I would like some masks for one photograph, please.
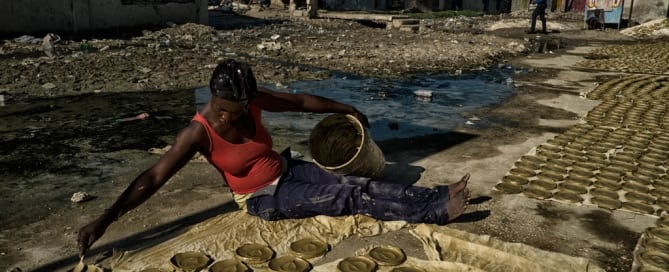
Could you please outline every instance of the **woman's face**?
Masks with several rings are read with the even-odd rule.
[[[226,123],[231,122],[239,118],[242,114],[244,109],[242,105],[238,102],[227,100],[213,95],[210,101],[211,108],[215,115],[219,117],[219,121]]]

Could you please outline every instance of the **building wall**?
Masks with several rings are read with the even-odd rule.
[[[669,14],[669,0],[634,0],[634,5],[632,9],[631,19],[636,22],[643,23],[656,19],[662,18],[666,18]],[[630,6],[631,0],[625,0],[625,8],[623,12],[623,18],[627,19],[629,16]]]
[[[76,32],[123,27],[160,24],[169,21],[176,23],[183,23],[190,22],[208,24],[207,0],[1,0],[0,5],[0,33],[66,32]]]

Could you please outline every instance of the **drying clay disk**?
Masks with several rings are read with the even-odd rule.
[[[269,268],[275,271],[286,272],[305,272],[311,270],[311,264],[305,260],[301,258],[292,256],[284,256],[277,258],[273,259],[269,264]]]
[[[427,272],[424,270],[419,268],[409,267],[398,267],[393,269],[392,268],[391,272]]]
[[[655,204],[656,200],[655,198],[651,196],[646,193],[634,192],[628,192],[625,194],[625,198],[630,201],[651,205]]]
[[[667,255],[661,253],[653,250],[648,250],[640,254],[640,258],[642,263],[644,266],[648,265],[662,269],[665,271],[669,271],[669,257],[667,257]]]
[[[536,173],[534,170],[525,168],[523,167],[516,167],[509,170],[509,173],[515,176],[517,176],[525,178],[531,177],[536,175]]]
[[[576,194],[586,194],[588,190],[587,187],[579,183],[571,181],[567,181],[559,185],[560,189],[560,191],[568,191],[572,192]]]
[[[523,193],[527,196],[532,198],[541,199],[546,199],[551,197],[553,192],[549,191],[548,191],[543,188],[535,186],[528,186]]]
[[[602,208],[604,208],[612,210],[620,208],[622,204],[619,200],[610,198],[608,197],[600,196],[596,196],[591,199],[592,203]]]
[[[502,183],[499,183],[494,187],[498,190],[508,194],[517,194],[522,192],[523,191],[523,187],[521,186],[505,182],[500,182]]]
[[[571,191],[559,191],[552,197],[558,200],[568,201],[571,202],[575,203],[579,203],[583,201],[583,197],[582,197],[578,194]]]
[[[271,259],[274,257],[274,251],[269,247],[265,245],[261,244],[245,244],[240,247],[236,250],[236,254],[245,262],[251,264],[257,264],[269,261]]]
[[[293,253],[299,257],[307,259],[321,256],[325,254],[329,249],[328,244],[319,240],[311,238],[306,238],[294,242],[290,244],[290,248]]]
[[[344,272],[370,272],[375,271],[377,267],[377,263],[371,259],[367,257],[363,256],[354,256],[352,257],[348,257],[339,262],[338,267],[339,271]]]
[[[140,271],[143,272],[166,272],[158,268],[147,268]]]
[[[649,193],[650,192],[650,188],[646,185],[641,184],[631,181],[626,181],[623,185],[623,189],[639,194],[643,194],[645,195]]]
[[[654,214],[655,210],[653,207],[642,203],[632,202],[626,202],[622,204],[622,208],[632,211],[648,214]]]
[[[172,264],[177,268],[196,271],[202,269],[211,263],[212,259],[205,254],[198,252],[185,252],[181,253],[176,253],[170,260]]]
[[[507,175],[502,178],[502,180],[503,182],[510,183],[512,184],[521,186],[526,184],[529,182],[527,178],[527,177],[518,176],[514,175]]]
[[[647,232],[650,237],[653,237],[669,242],[669,229],[663,228],[652,228],[647,231]]]
[[[669,253],[669,241],[665,241],[660,239],[652,238],[647,238],[643,243],[645,249],[652,249],[661,252]]]
[[[544,190],[552,190],[556,188],[557,188],[557,183],[553,181],[555,180],[546,179],[540,176],[539,179],[538,179],[531,181],[530,187],[536,187],[540,188]]]
[[[93,265],[86,265],[83,260],[85,260],[84,259],[83,255],[80,259],[80,262],[71,270],[69,271],[76,272],[102,272],[105,271],[101,268],[97,266]]]
[[[240,261],[235,259],[227,259],[229,260],[225,260],[219,261],[213,264],[210,268],[210,272],[246,272],[250,271],[249,267],[247,265]]]
[[[406,260],[406,256],[402,249],[398,247],[390,246],[381,246],[373,248],[369,251],[368,256],[375,260],[379,265],[395,266],[401,264]]]

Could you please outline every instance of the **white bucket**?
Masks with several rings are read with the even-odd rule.
[[[383,174],[385,166],[385,159],[383,153],[373,140],[367,128],[362,125],[356,117],[346,114],[334,114],[325,118],[316,125],[312,131],[310,137],[310,152],[315,164],[329,172],[338,175],[349,175],[376,178],[380,178]]]

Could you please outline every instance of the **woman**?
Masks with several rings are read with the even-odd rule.
[[[302,218],[322,214],[331,216],[357,214],[366,214],[382,220],[405,220],[411,222],[446,224],[463,213],[469,198],[469,191],[466,187],[469,175],[465,175],[461,181],[448,186],[438,186],[433,189],[377,181],[359,177],[333,175],[308,162],[290,159],[290,155],[282,156],[272,150],[272,139],[261,123],[261,110],[276,112],[295,111],[321,113],[341,113],[352,114],[368,127],[367,117],[355,108],[323,97],[305,94],[280,93],[256,86],[256,80],[248,65],[227,59],[215,69],[210,81],[212,97],[208,103],[196,113],[191,123],[179,132],[173,145],[157,163],[139,175],[120,196],[113,205],[98,218],[79,230],[78,242],[82,256],[105,231],[110,224],[125,213],[143,203],[198,152],[204,155],[212,165],[221,172],[229,186],[238,205],[249,213],[270,220],[289,218]]]

